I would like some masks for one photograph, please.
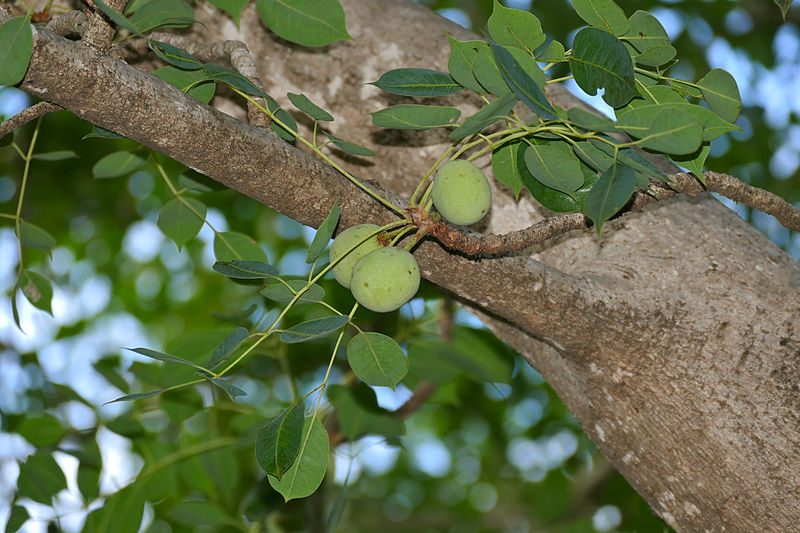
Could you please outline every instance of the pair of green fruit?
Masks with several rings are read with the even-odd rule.
[[[418,263],[409,251],[392,246],[384,247],[378,239],[379,226],[372,224],[361,224],[346,229],[336,237],[330,249],[330,259],[332,263],[342,257],[332,270],[335,277],[340,284],[349,289],[359,304],[375,312],[388,312],[396,310],[414,297],[420,285],[420,273]],[[454,224],[467,225],[475,223],[487,213],[491,205],[492,195],[487,179],[481,170],[470,161],[457,160],[444,163],[438,170],[431,193],[434,205],[443,218]],[[346,252],[358,244],[351,252]]]

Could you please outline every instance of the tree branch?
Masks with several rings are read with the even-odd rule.
[[[47,102],[39,102],[21,111],[0,124],[0,138],[1,138],[30,122],[48,113],[63,110],[60,106]]]

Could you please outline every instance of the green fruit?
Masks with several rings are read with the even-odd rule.
[[[331,264],[340,257],[347,253],[343,259],[333,267],[332,271],[338,282],[346,288],[350,288],[351,276],[355,263],[365,255],[382,247],[376,235],[364,242],[349,253],[348,250],[381,228],[375,224],[361,224],[349,228],[340,233],[334,240],[329,253]]]
[[[447,161],[440,166],[435,178],[432,191],[432,197],[434,205],[443,218],[453,224],[470,225],[480,220],[490,210],[492,199],[492,193],[487,179],[481,170],[471,162],[464,160]]]
[[[375,312],[388,312],[396,310],[411,299],[417,292],[420,282],[420,276],[419,267],[413,255],[404,249],[393,247],[389,247],[373,251],[363,256],[355,265],[353,269],[350,287],[353,295],[359,304]]]

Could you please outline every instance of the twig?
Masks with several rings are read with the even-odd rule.
[[[228,60],[233,68],[256,85],[259,89],[264,90],[260,79],[254,62],[247,46],[242,41],[232,40],[221,41],[212,43],[198,43],[185,37],[169,33],[160,32],[150,35],[153,39],[165,42],[181,48],[201,61],[208,62],[223,60]],[[268,117],[255,106],[248,102],[248,123],[257,127],[268,127]]]
[[[0,124],[0,138],[1,138],[31,121],[36,119],[50,112],[58,111],[62,109],[60,106],[46,102],[40,102],[23,110]]]
[[[105,51],[110,48],[115,31],[113,24],[109,21],[95,5],[92,0],[84,0],[87,6],[88,29],[85,32],[83,40],[87,43],[101,51]],[[128,0],[106,0],[106,4],[112,9],[121,13],[126,7]]]
[[[445,246],[472,256],[487,255],[493,255],[521,250],[572,230],[585,229],[589,226],[587,219],[582,213],[569,213],[548,218],[538,222],[526,228],[500,235],[488,234],[466,233],[447,224],[440,220],[436,220],[415,210],[410,210],[410,214],[414,223],[419,227],[420,233],[432,235]]]
[[[652,184],[655,198],[660,200],[672,196],[677,193],[682,193],[694,196],[706,191],[714,192],[740,203],[775,217],[781,225],[793,231],[800,232],[800,211],[791,204],[778,196],[762,189],[751,186],[734,177],[727,174],[708,171],[704,173],[706,188],[692,175],[687,173],[682,173],[671,176],[673,183],[667,184]]]

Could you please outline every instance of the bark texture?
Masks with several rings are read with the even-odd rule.
[[[795,531],[800,520],[800,265],[708,194],[692,198],[679,195],[607,223],[600,242],[591,230],[570,232],[524,253],[477,259],[451,253],[435,242],[424,242],[416,252],[424,277],[449,291],[488,322],[498,335],[519,350],[556,390],[603,453],[672,527],[679,531],[726,532]],[[83,44],[37,29],[32,64],[20,87],[85,119],[145,144],[308,225],[319,225],[336,199],[343,207],[342,228],[357,223],[391,221],[394,216],[325,165],[273,136],[191,99],[160,80]],[[366,83],[401,65],[445,69],[448,53],[445,31],[461,39],[477,37],[412,3],[387,0],[345,0],[349,30],[356,41],[336,43],[320,50],[297,47],[272,38],[259,22],[253,6],[245,9],[240,30],[209,5],[201,4],[197,14],[211,29],[202,39],[240,39],[250,46],[266,90],[281,98],[287,91],[304,93],[334,114],[333,134],[374,148],[379,154],[368,161],[342,160],[358,176],[369,178],[400,205],[446,144],[446,132],[406,133],[384,132],[370,126],[369,112],[407,99],[382,95]],[[528,198],[517,201],[500,185],[488,222],[476,229],[502,233],[530,225],[544,216]],[[476,110],[477,101],[458,94],[447,98],[468,113]],[[576,102],[560,88],[550,93],[563,106]]]

